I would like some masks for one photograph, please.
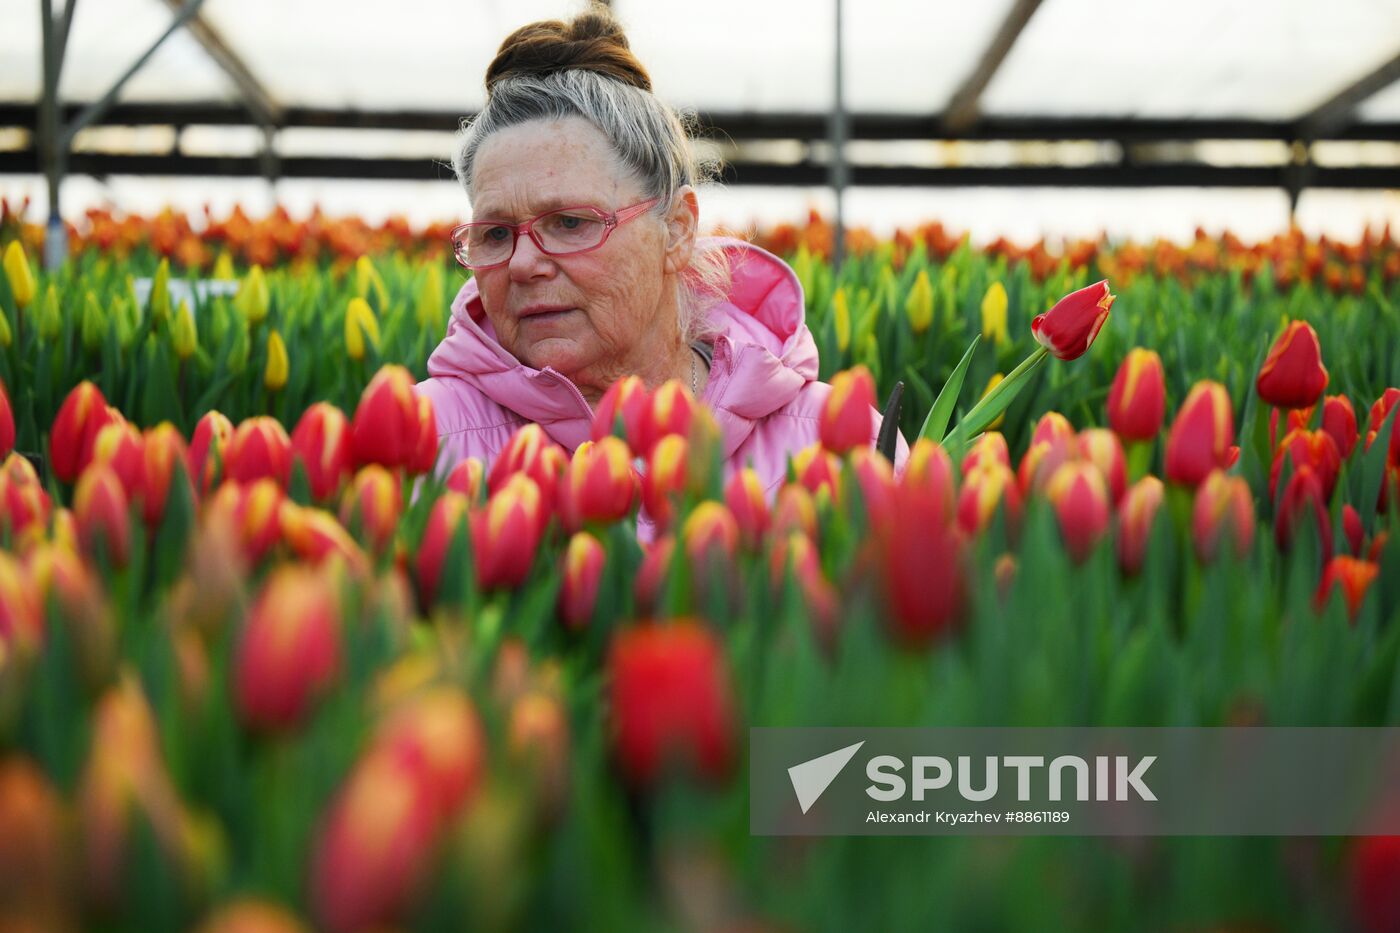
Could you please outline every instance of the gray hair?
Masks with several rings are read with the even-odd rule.
[[[471,200],[476,158],[482,143],[496,132],[529,121],[582,117],[604,134],[626,171],[642,185],[645,196],[660,199],[648,213],[664,219],[682,186],[718,182],[719,162],[699,159],[690,138],[697,121],[693,111],[672,109],[652,93],[594,71],[574,68],[547,74],[514,74],[493,83],[485,106],[474,120],[463,120],[455,142],[452,169]],[[707,313],[711,306],[729,294],[732,272],[726,252],[718,248],[703,249],[697,246],[684,273],[677,277],[676,298],[681,336],[687,343],[714,338],[717,332]]]

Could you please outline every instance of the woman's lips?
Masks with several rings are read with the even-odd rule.
[[[546,322],[560,319],[576,310],[572,308],[558,310],[534,312],[527,314],[522,317],[522,321]]]

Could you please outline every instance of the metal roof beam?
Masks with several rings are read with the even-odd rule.
[[[186,28],[212,59],[226,74],[238,89],[241,99],[258,123],[265,127],[280,125],[282,109],[237,53],[223,39],[219,32],[200,15],[196,14],[186,22]],[[181,0],[164,0],[165,4],[178,13],[182,6]]]
[[[1326,138],[1355,121],[1357,108],[1365,101],[1390,85],[1400,80],[1400,51],[1395,56],[1298,118],[1298,137],[1307,140]]]
[[[945,110],[943,122],[948,132],[955,135],[965,132],[977,121],[980,113],[979,103],[982,95],[1033,15],[1041,4],[1041,0],[1016,0],[973,71],[953,95]]]

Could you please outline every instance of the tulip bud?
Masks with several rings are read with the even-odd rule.
[[[1080,457],[1096,467],[1105,481],[1112,502],[1117,504],[1124,493],[1127,483],[1125,456],[1117,434],[1107,429],[1091,428],[1080,432],[1078,439],[1078,450]]]
[[[41,535],[46,527],[51,509],[51,501],[31,463],[22,456],[12,453],[0,464],[0,536],[8,529],[11,541],[17,543],[31,535]]]
[[[58,920],[69,888],[69,857],[65,836],[68,820],[64,799],[38,767],[22,754],[12,752],[0,760],[0,898],[7,906],[7,927],[15,933],[25,930],[40,930],[46,927],[37,918],[45,915],[59,930],[70,925]]]
[[[962,621],[968,593],[962,539],[956,527],[943,520],[937,499],[919,487],[900,486],[896,492],[894,511],[900,518],[877,530],[874,543],[882,590],[889,609],[888,620],[896,641],[908,646],[921,646],[950,632]],[[968,478],[972,484],[983,471],[1002,470],[1008,483],[1011,475],[1008,469],[988,466]],[[964,486],[964,495],[973,487]]]
[[[1343,529],[1345,538],[1352,556],[1360,557],[1364,545],[1365,533],[1359,514],[1350,504],[1344,504],[1342,511]]]
[[[689,437],[696,404],[689,391],[677,380],[672,379],[662,384],[652,395],[642,426],[643,448],[638,454],[645,457],[660,439],[669,434],[678,434],[684,437]]]
[[[462,494],[447,491],[433,505],[417,554],[417,576],[421,603],[425,609],[432,606],[436,599],[444,563],[453,538],[466,519],[469,505],[468,500]]]
[[[1008,467],[995,461],[991,461],[975,469],[965,476],[958,500],[957,517],[959,526],[969,537],[979,534],[991,521],[999,504],[1004,506],[1008,535],[1014,539],[1019,531],[1022,509],[1022,496],[1015,477]]]
[[[147,308],[153,320],[157,323],[161,323],[169,319],[171,315],[171,310],[169,286],[170,266],[168,258],[162,258],[159,263],[152,278],[152,285],[148,300]]]
[[[1107,281],[1103,280],[1065,296],[1046,313],[1036,316],[1032,322],[1032,336],[1060,360],[1073,360],[1083,355],[1090,347],[1107,318],[1116,297],[1111,294]]]
[[[1244,558],[1249,553],[1253,540],[1255,524],[1253,500],[1248,485],[1243,478],[1230,476],[1221,469],[1212,471],[1198,487],[1194,499],[1192,529],[1196,554],[1202,563],[1213,563],[1218,553],[1221,539],[1228,534],[1237,557]]]
[[[587,626],[593,615],[605,560],[604,548],[597,538],[586,532],[578,532],[571,538],[564,557],[558,611],[566,627],[575,630],[581,630]]]
[[[860,488],[866,515],[873,526],[896,519],[892,510],[896,484],[892,466],[882,454],[870,446],[854,448],[848,456],[850,468]],[[941,501],[951,512],[951,500],[943,497]]]
[[[979,436],[965,455],[960,465],[960,472],[965,477],[982,464],[994,462],[1010,468],[1010,455],[1004,436],[998,432],[989,431]]]
[[[643,546],[643,558],[635,578],[633,588],[637,611],[643,617],[648,616],[657,611],[659,598],[670,567],[674,552],[675,540],[673,535],[666,534]]]
[[[187,359],[195,353],[198,345],[196,326],[191,309],[186,301],[182,299],[170,328],[170,337],[173,348],[177,357],[182,360]]]
[[[1047,496],[1055,510],[1068,552],[1075,563],[1083,563],[1091,555],[1108,528],[1112,514],[1107,485],[1098,469],[1091,464],[1076,460],[1060,466],[1052,476],[1047,487]]]
[[[451,820],[480,789],[485,773],[486,737],[475,707],[467,695],[456,688],[444,685],[429,687],[400,702],[388,713],[371,740],[370,754],[387,756],[408,765],[418,779],[440,823]]]
[[[26,650],[39,644],[43,638],[43,608],[34,595],[35,587],[24,567],[6,551],[0,549],[0,672],[5,672],[4,662],[8,652],[21,648]]]
[[[1330,379],[1327,370],[1322,364],[1318,337],[1311,325],[1303,321],[1292,321],[1273,345],[1256,380],[1256,388],[1262,401],[1280,408],[1307,408],[1317,404]]]
[[[420,330],[441,337],[443,329],[443,309],[445,305],[443,290],[443,268],[441,262],[430,260],[426,262],[423,277],[418,289],[415,310],[415,320]]]
[[[851,336],[851,317],[848,300],[844,287],[838,287],[835,291],[832,298],[832,317],[834,334],[838,351],[844,354],[849,347]]]
[[[128,500],[120,480],[112,468],[104,464],[95,464],[84,471],[76,487],[73,510],[82,544],[85,550],[91,554],[101,547],[116,566],[126,566],[130,549],[130,528],[128,512]]]
[[[0,314],[0,348],[7,349],[12,346],[13,340],[13,334],[6,314]]]
[[[926,269],[920,269],[905,301],[905,311],[912,332],[916,335],[921,335],[927,331],[932,324],[934,309],[934,298],[931,283]]]
[[[44,296],[37,309],[36,320],[38,334],[43,341],[52,342],[56,340],[62,332],[63,326],[63,317],[57,291],[54,285],[50,284],[45,291]]]
[[[530,477],[539,487],[547,511],[553,509],[563,474],[568,468],[570,459],[563,449],[549,440],[542,427],[536,423],[530,423],[517,430],[492,462],[487,475],[487,488],[492,494],[503,487],[513,474],[522,473]]]
[[[380,342],[380,331],[373,311],[364,298],[356,297],[351,299],[348,305],[345,318],[345,344],[348,357],[354,361],[364,360],[367,342],[378,353]]]
[[[384,553],[392,543],[402,509],[402,493],[399,481],[383,465],[371,464],[362,468],[354,477],[341,505],[340,516],[345,528],[354,528],[357,522],[361,534],[375,553]]]
[[[1007,324],[1008,296],[1005,287],[1000,281],[995,281],[988,289],[981,303],[981,332],[984,339],[992,341],[999,346],[1008,341]]]
[[[1322,428],[1335,440],[1341,460],[1347,460],[1351,455],[1359,438],[1357,418],[1350,399],[1344,395],[1330,395],[1325,398],[1323,403]]]
[[[340,607],[335,588],[329,576],[314,569],[296,565],[283,565],[272,572],[253,603],[241,634],[234,662],[235,700],[241,720],[252,729],[278,731],[294,728],[304,720],[317,695],[328,689],[340,665]]]
[[[108,325],[107,316],[94,293],[90,290],[85,293],[80,325],[80,336],[83,347],[90,352],[98,350],[106,336]]]
[[[746,549],[755,550],[759,548],[771,522],[771,517],[761,480],[752,468],[746,467],[734,472],[725,488],[725,503],[734,517],[739,528],[741,542]]]
[[[292,458],[301,463],[305,471],[313,499],[326,502],[338,493],[343,482],[351,474],[351,435],[350,426],[344,414],[335,406],[325,402],[316,402],[304,412],[291,435]]]
[[[196,933],[309,933],[309,929],[297,919],[295,915],[275,903],[245,897],[221,905],[198,927]],[[220,261],[227,260],[227,253],[222,253]]]
[[[951,460],[947,452],[941,445],[927,438],[918,438],[910,449],[901,482],[905,485],[922,487],[944,505],[940,513],[946,520],[951,520],[954,514],[956,501],[954,472]]]
[[[856,447],[870,446],[873,435],[875,392],[874,381],[868,369],[862,365],[838,373],[832,378],[831,389],[823,406],[819,422],[819,435],[822,446],[833,453],[840,455]]]
[[[1319,613],[1324,609],[1334,588],[1341,586],[1350,618],[1354,623],[1368,589],[1379,574],[1379,566],[1375,563],[1340,554],[1330,559],[1325,565],[1320,584],[1315,597],[1315,603]]]
[[[422,427],[420,412],[413,388],[413,380],[406,368],[396,364],[386,364],[379,369],[362,392],[353,417],[350,442],[355,467],[375,462],[392,469],[411,465],[419,455]]]
[[[824,487],[832,501],[839,501],[842,466],[840,459],[817,443],[802,449],[792,456],[792,465],[798,482],[816,496]]]
[[[236,280],[236,274],[232,257],[226,248],[218,253],[211,275],[214,280],[229,281]]]
[[[795,530],[814,540],[817,538],[818,522],[815,499],[806,488],[798,484],[786,484],[779,489],[773,511],[770,535],[784,537]]]
[[[479,497],[485,481],[485,465],[476,457],[467,457],[456,465],[448,475],[445,483],[446,489],[462,493],[471,502],[475,503]]]
[[[1367,435],[1365,449],[1369,450],[1390,413],[1400,400],[1400,389],[1392,387],[1386,389],[1369,410]],[[1387,455],[1390,465],[1400,465],[1400,414],[1393,420],[1390,431],[1389,449]]]
[[[1275,524],[1275,537],[1280,550],[1286,552],[1290,551],[1301,523],[1305,521],[1309,512],[1314,521],[1324,561],[1331,557],[1331,526],[1322,489],[1322,481],[1311,467],[1304,463],[1294,473],[1279,500]]]
[[[595,410],[590,436],[595,441],[615,433],[615,423],[620,416],[622,420],[623,436],[636,456],[645,456],[643,432],[652,400],[640,377],[630,374],[613,383],[604,394]]]
[[[410,474],[432,473],[435,467],[439,448],[439,438],[436,419],[431,398],[426,395],[418,394],[416,398],[419,433],[413,456],[406,468]]]
[[[609,523],[626,516],[630,511],[636,496],[637,480],[626,443],[619,438],[608,436],[596,441],[585,441],[580,444],[569,464],[560,492],[560,512],[565,528],[575,532],[588,523]]]
[[[143,495],[144,457],[144,444],[141,432],[127,422],[108,423],[98,432],[94,441],[92,458],[89,465],[100,463],[110,466],[120,481],[128,501],[139,499]]]
[[[1232,452],[1234,438],[1233,411],[1229,396],[1224,386],[1217,382],[1202,380],[1193,386],[1172,424],[1168,437],[1165,461],[1165,474],[1170,482],[1193,487],[1199,485],[1213,469],[1228,469],[1238,451]]]
[[[681,538],[688,558],[693,565],[703,569],[712,561],[719,561],[721,566],[727,566],[732,561],[737,550],[739,539],[739,529],[734,517],[723,504],[712,500],[707,500],[698,504],[687,517],[682,529]]]
[[[269,416],[253,416],[240,423],[224,449],[224,477],[244,484],[268,477],[285,488],[288,480],[293,453],[291,440],[280,422]]]
[[[1060,466],[1079,457],[1079,445],[1076,437],[1072,433],[1068,438],[1055,434],[1045,440],[1033,441],[1020,462],[1017,473],[1018,484],[1023,494],[1029,495],[1032,491],[1043,492],[1049,479]]]
[[[1146,441],[1154,439],[1161,429],[1165,408],[1165,383],[1162,360],[1155,351],[1134,347],[1123,360],[1112,383],[1107,404],[1107,414],[1110,426],[1124,441]]]
[[[289,363],[287,350],[282,337],[276,329],[271,329],[267,341],[267,359],[264,375],[264,385],[269,392],[279,392],[286,386],[289,376]]]
[[[218,411],[211,410],[201,417],[196,426],[188,453],[189,473],[198,485],[201,495],[206,494],[213,488],[216,475],[216,458],[222,462],[227,443],[233,437],[234,429],[228,418]]]
[[[674,515],[674,498],[682,493],[686,484],[686,469],[688,456],[687,441],[679,435],[669,435],[653,446],[646,471],[641,480],[643,506],[660,529],[668,528]]]
[[[1154,476],[1147,475],[1127,489],[1118,505],[1116,552],[1120,568],[1126,576],[1136,575],[1142,568],[1155,517],[1164,497],[1164,484]]]
[[[249,269],[248,273],[242,281],[234,301],[236,307],[250,324],[257,324],[268,316],[270,305],[270,295],[262,267],[255,264]]]
[[[628,782],[645,789],[655,785],[667,770],[676,764],[700,778],[715,781],[728,775],[735,757],[733,734],[734,710],[731,687],[722,649],[709,631],[690,619],[661,624],[645,624],[621,630],[614,635],[607,662],[609,717],[613,755]]]
[[[36,292],[36,283],[21,243],[17,239],[11,241],[5,251],[3,261],[4,271],[17,308],[21,311],[31,303]]]
[[[358,579],[366,578],[370,569],[369,561],[346,530],[331,513],[320,509],[300,506],[285,499],[279,507],[278,516],[279,533],[283,541],[297,558],[312,564],[321,564],[333,559]]]
[[[1004,373],[996,372],[989,377],[988,381],[979,397],[979,402],[987,397],[1004,381],[1005,377]],[[1003,412],[995,417],[987,426],[987,430],[995,430],[1003,426],[1005,419],[1005,413]]]
[[[92,382],[84,380],[71,390],[55,418],[50,437],[50,459],[54,476],[62,482],[69,483],[74,481],[90,461],[97,433],[107,424],[121,420],[119,414],[109,407],[99,389]]]
[[[478,584],[483,589],[519,586],[528,575],[548,516],[542,509],[542,499],[537,484],[527,476],[518,473],[509,479],[503,487],[492,495],[483,509],[469,516]]]
[[[175,426],[168,422],[163,422],[145,433],[143,443],[143,473],[141,484],[144,498],[143,505],[143,517],[148,527],[154,529],[160,524],[168,497],[171,480],[175,473],[175,465],[177,461],[183,466],[187,459],[188,453],[183,437]],[[182,469],[180,473],[192,503],[195,498],[188,471]]]
[[[1294,470],[1305,464],[1311,467],[1317,475],[1325,502],[1330,500],[1341,469],[1341,459],[1333,437],[1323,430],[1312,431],[1296,429],[1288,434],[1279,445],[1275,453],[1270,472],[1270,495],[1276,499],[1278,480],[1284,459],[1289,459]]]

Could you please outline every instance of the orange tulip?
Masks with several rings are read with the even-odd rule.
[[[585,441],[579,445],[568,466],[559,501],[561,516],[566,530],[575,531],[590,523],[610,523],[628,515],[636,498],[637,477],[631,463],[630,452],[625,442],[609,435],[597,441]]]
[[[1247,483],[1240,477],[1233,477],[1218,469],[1211,472],[1198,487],[1194,499],[1192,529],[1196,554],[1204,564],[1214,561],[1218,553],[1221,539],[1227,535],[1233,543],[1235,554],[1241,558],[1247,556],[1253,541],[1255,522],[1253,499]]]
[[[1168,437],[1165,462],[1166,477],[1170,482],[1193,487],[1198,486],[1213,469],[1227,469],[1238,452],[1232,450],[1234,439],[1233,410],[1229,396],[1224,386],[1217,382],[1202,380],[1193,386],[1173,422]]]
[[[213,489],[216,476],[215,459],[222,461],[227,444],[234,434],[234,427],[227,417],[217,411],[210,411],[201,417],[195,428],[188,454],[190,476],[196,481],[201,495],[206,495]]]
[[[127,496],[115,471],[109,465],[98,463],[86,469],[80,477],[75,492],[73,510],[82,544],[85,550],[91,554],[101,548],[116,566],[125,566],[130,555],[130,525]]]
[[[831,388],[822,408],[818,424],[820,441],[823,447],[836,454],[843,454],[857,447],[870,446],[874,436],[875,390],[873,377],[866,367],[859,365],[851,369],[836,373],[831,382]]]
[[[771,522],[771,515],[762,484],[756,472],[752,468],[746,467],[734,472],[725,488],[725,501],[739,528],[741,541],[748,550],[756,550],[760,545]]]
[[[355,467],[375,462],[390,468],[408,467],[414,464],[421,443],[422,419],[412,377],[406,368],[396,364],[386,364],[379,369],[361,394],[350,427],[350,448]]]
[[[235,430],[224,451],[224,477],[240,483],[251,483],[264,478],[271,479],[285,489],[289,476],[292,454],[291,440],[280,422],[269,416],[255,416],[242,421]]]
[[[613,754],[626,780],[644,789],[653,785],[674,765],[704,779],[717,780],[727,776],[734,762],[734,704],[722,647],[706,628],[689,619],[660,624],[643,624],[618,631],[613,639],[607,660],[608,708]]]
[[[299,921],[295,915],[277,904],[248,897],[244,897],[219,906],[197,929],[196,933],[310,933],[309,928]]]
[[[24,567],[6,552],[0,549],[0,661],[4,660],[7,651],[18,645],[26,648],[36,646],[42,640],[43,626],[43,616],[40,605],[34,594],[35,587]]]
[[[354,477],[341,503],[340,518],[346,529],[356,527],[374,552],[383,553],[391,546],[402,510],[402,494],[399,481],[387,468],[377,464],[371,464],[362,468]]]
[[[478,585],[484,589],[519,586],[530,571],[548,516],[542,509],[542,499],[537,485],[527,475],[517,474],[510,478],[502,488],[491,496],[484,508],[469,516]]]
[[[1090,463],[1075,461],[1060,466],[1052,476],[1047,487],[1047,496],[1055,510],[1068,552],[1075,563],[1083,563],[1091,554],[1108,529],[1112,514],[1108,488],[1099,470]]]
[[[64,799],[40,769],[25,756],[13,752],[0,759],[0,893],[7,906],[7,927],[15,931],[44,929],[37,917],[44,914],[52,921],[69,892],[69,854],[65,836],[68,818]],[[57,928],[67,928],[67,923],[57,923]],[[22,919],[28,913],[29,924]]]
[[[303,413],[291,436],[292,458],[301,463],[306,474],[312,497],[318,501],[328,501],[336,495],[351,471],[350,427],[346,416],[335,406],[325,402],[315,402]]]
[[[1060,360],[1074,360],[1086,353],[1107,318],[1116,297],[1111,294],[1107,281],[1103,280],[1065,296],[1048,311],[1035,317],[1032,322],[1032,335],[1040,343],[1045,346]]]
[[[587,626],[593,615],[605,562],[605,550],[596,537],[586,532],[581,531],[572,535],[564,556],[558,608],[560,616],[566,627],[575,630],[583,629]]]
[[[107,424],[124,420],[116,410],[108,406],[100,390],[91,382],[85,380],[71,390],[55,418],[50,437],[50,458],[54,476],[64,483],[72,483],[90,462],[97,433]]]
[[[1322,364],[1318,337],[1311,325],[1303,321],[1292,321],[1272,346],[1256,380],[1256,388],[1262,401],[1280,408],[1307,408],[1317,404],[1330,379],[1327,370]]]
[[[1377,577],[1380,569],[1376,563],[1344,555],[1340,555],[1330,559],[1326,564],[1316,596],[1316,605],[1319,612],[1324,608],[1333,590],[1340,585],[1344,596],[1350,618],[1354,621],[1359,611],[1367,590]]]
[[[251,728],[272,731],[294,728],[304,720],[317,696],[328,688],[338,672],[341,657],[340,606],[333,579],[317,569],[286,564],[272,572],[253,603],[239,639],[234,662],[234,697],[241,720]]]
[[[1107,404],[1108,421],[1114,432],[1125,441],[1147,441],[1156,437],[1162,426],[1165,409],[1165,384],[1162,360],[1155,351],[1135,347],[1129,352],[1120,365],[1111,386]]]
[[[1154,476],[1147,475],[1127,489],[1118,505],[1116,551],[1120,568],[1125,575],[1134,575],[1141,571],[1153,525],[1164,496],[1164,484]]]

